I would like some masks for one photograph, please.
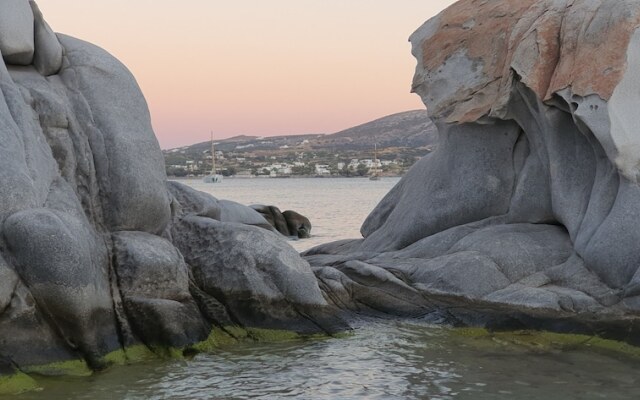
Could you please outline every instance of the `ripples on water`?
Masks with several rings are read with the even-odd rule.
[[[516,399],[576,399],[640,399],[640,362],[587,351],[539,352],[496,344],[476,344],[473,339],[464,339],[451,334],[450,330],[413,321],[367,321],[348,338],[263,344],[240,344],[208,354],[201,354],[190,360],[136,365],[114,368],[89,379],[45,380],[43,392],[19,396],[24,399],[126,399],[131,400],[154,399],[271,399],[288,398],[311,399]]]
[[[221,349],[211,354],[201,354],[190,360],[146,363],[114,368],[89,378],[39,379],[45,390],[16,397],[25,400],[60,399],[112,400],[173,399],[414,399],[525,400],[640,399],[640,360],[583,349],[574,351],[534,351],[528,348],[463,338],[442,327],[437,327],[418,321],[363,321],[348,338],[261,344],[248,343]],[[294,209],[310,217],[314,226],[314,239],[294,243],[298,249],[335,239],[356,237],[362,220],[397,180],[388,179],[376,182],[360,179],[229,180],[213,188],[190,182],[196,188],[210,190],[214,195],[248,204],[255,203],[274,204],[283,209]]]

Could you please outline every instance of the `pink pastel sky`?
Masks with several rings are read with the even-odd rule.
[[[149,103],[154,128],[162,148],[170,148],[208,140],[211,129],[219,139],[241,134],[261,136],[310,133],[331,133],[393,113],[424,107],[418,96],[409,93],[415,63],[407,39],[423,22],[455,1],[448,0],[114,0],[37,0],[52,29],[98,44],[118,57],[135,75]]]

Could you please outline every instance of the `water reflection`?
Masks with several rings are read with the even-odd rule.
[[[447,329],[409,321],[366,321],[349,338],[264,344],[245,344],[222,349],[210,354],[201,354],[190,360],[136,365],[113,369],[88,379],[41,380],[44,392],[22,395],[21,399],[214,399],[272,399],[285,398],[318,399],[562,399],[640,399],[640,363],[636,360],[587,350],[573,351],[540,351],[462,338]]]

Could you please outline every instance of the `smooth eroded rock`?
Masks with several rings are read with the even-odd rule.
[[[412,89],[421,96],[440,133],[436,150],[417,163],[371,213],[361,228],[363,239],[320,246],[305,253],[332,301],[344,308],[357,309],[359,303],[391,315],[444,311],[447,323],[481,325],[494,329],[525,328],[603,334],[633,342],[631,327],[636,321],[640,249],[639,134],[636,112],[640,99],[638,88],[640,5],[637,1],[573,0],[460,0],[424,24],[410,38],[418,62]]]
[[[118,284],[123,300],[125,310],[136,334],[149,346],[170,346],[178,348],[204,340],[208,335],[211,327],[206,323],[189,291],[189,272],[182,256],[171,243],[159,237],[141,232],[118,232],[113,234],[116,270],[118,278]]]
[[[62,66],[63,49],[55,34],[45,20],[35,1],[31,0],[29,1],[34,17],[34,56],[33,63],[35,67],[42,75],[47,76],[53,75],[58,73]]]
[[[0,346],[0,378],[21,371],[49,375],[88,375],[115,362],[124,363],[149,350],[162,356],[212,348],[220,334],[231,341],[271,338],[274,332],[254,329],[267,328],[306,334],[331,333],[348,328],[324,299],[309,265],[281,238],[257,211],[237,203],[218,199],[166,180],[163,157],[152,129],[147,104],[133,76],[120,62],[98,47],[68,36],[53,34],[33,0],[8,0],[0,2],[0,92]]]
[[[17,65],[28,65],[32,63],[34,56],[34,17],[28,0],[3,0],[0,4],[0,51],[5,63]]]
[[[197,216],[187,216],[172,228],[174,242],[191,267],[196,285],[225,306],[233,319],[246,327],[295,331],[304,334],[316,332],[320,327],[324,332],[332,333],[345,329],[346,325],[337,317],[332,315],[308,263],[301,259],[295,250],[274,233],[260,228],[236,223],[228,223]]]

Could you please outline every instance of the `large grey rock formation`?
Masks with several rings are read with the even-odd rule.
[[[163,353],[170,348],[187,349],[208,338],[215,328],[232,336],[284,329],[302,334],[332,333],[348,327],[331,313],[308,263],[281,239],[255,210],[231,202],[219,201],[175,183],[167,184],[161,151],[151,127],[147,105],[131,73],[113,57],[91,44],[63,35],[55,35],[43,19],[35,3],[24,0],[0,1],[0,49],[4,62],[0,63],[0,273],[0,375],[16,370],[42,372],[45,364],[73,361],[97,370],[106,366],[109,354],[138,344]]]
[[[301,334],[332,333],[347,329],[336,309],[379,315],[426,316],[434,322],[502,328],[535,328],[596,334],[640,344],[637,320],[640,313],[640,173],[640,140],[634,114],[640,98],[636,70],[640,63],[640,4],[635,1],[577,0],[462,0],[423,26],[411,37],[418,63],[414,85],[440,130],[438,149],[418,163],[369,216],[362,228],[363,238],[327,244],[307,252],[303,260],[257,211],[166,181],[160,149],[152,132],[147,105],[133,77],[120,62],[93,45],[51,31],[33,1],[3,0],[0,7],[0,163],[0,376],[19,371],[55,373],[65,364],[95,370],[107,365],[115,353],[143,347],[161,354],[207,347],[217,336],[258,338],[284,330]]]
[[[410,38],[418,63],[412,89],[421,96],[439,130],[438,149],[420,161],[381,202],[362,225],[363,239],[324,245],[305,253],[330,300],[353,310],[408,315],[432,314],[435,319],[457,324],[536,328],[606,334],[640,344],[636,320],[640,314],[640,126],[635,115],[640,106],[638,70],[640,66],[640,5],[637,1],[575,0],[461,0],[419,28]]]

